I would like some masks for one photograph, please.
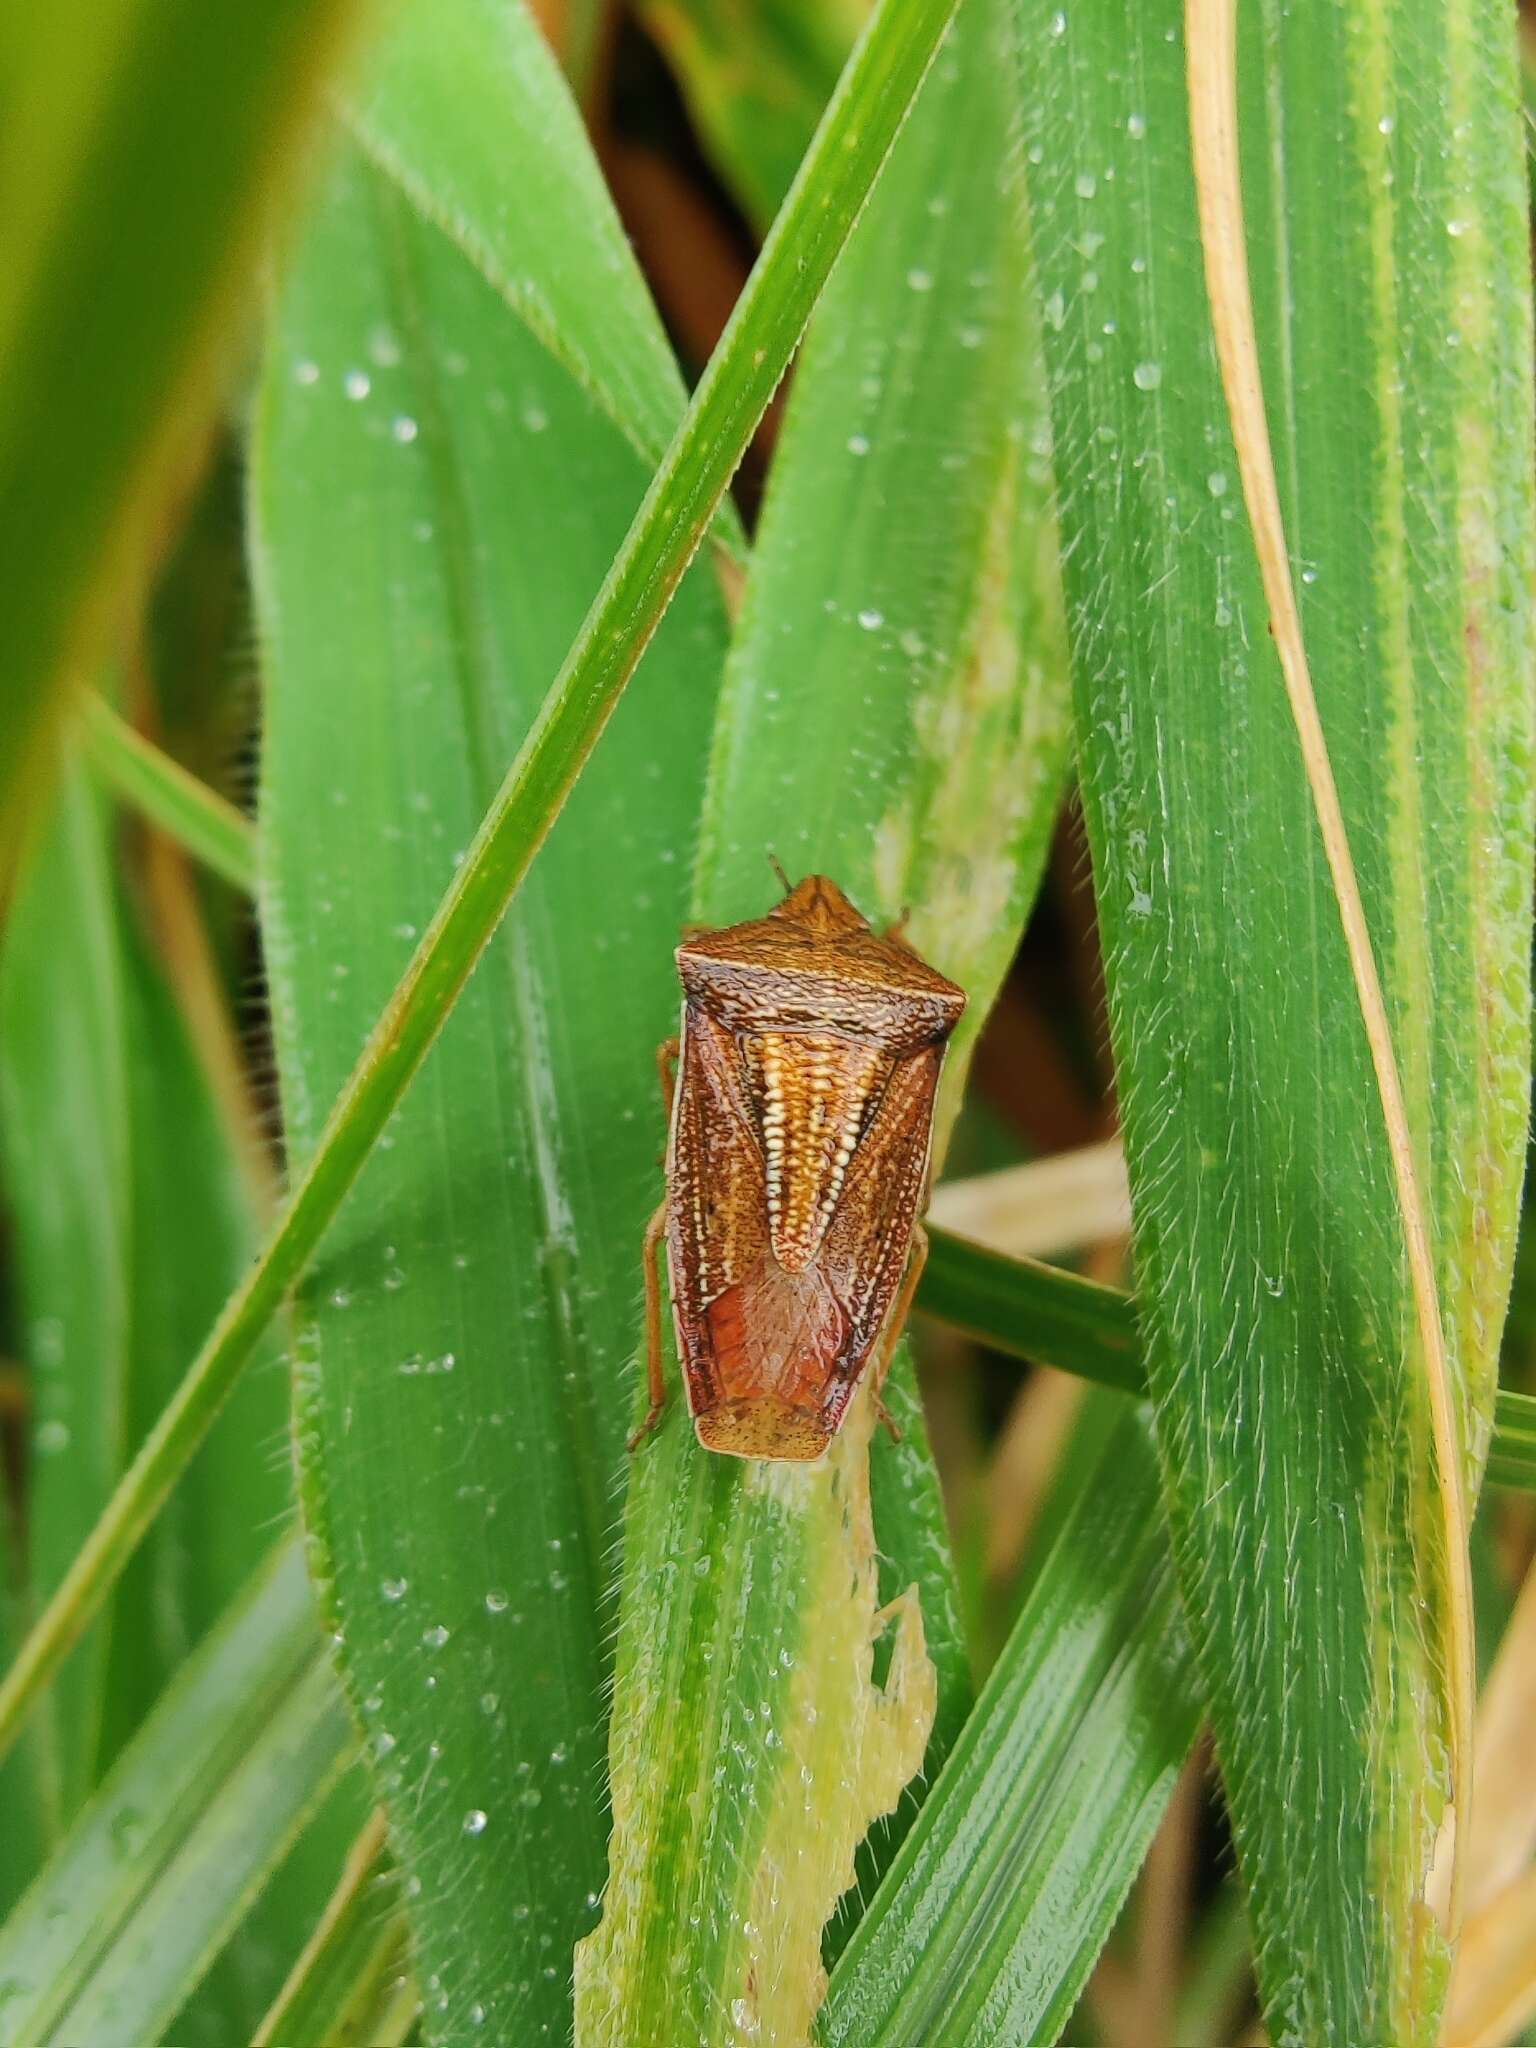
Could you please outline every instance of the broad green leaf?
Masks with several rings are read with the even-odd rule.
[[[112,862],[112,814],[74,752],[60,766],[55,812],[29,857],[8,918],[0,970],[0,1098],[4,1111],[4,1199],[14,1237],[33,1397],[28,1522],[31,1586],[38,1601],[56,1584],[173,1385],[175,1373],[247,1261],[257,1233],[256,1203],[241,1151]],[[249,1573],[290,1493],[280,1455],[285,1391],[270,1370],[254,1376],[190,1473],[87,1648],[60,1681],[53,1707],[60,1813],[71,1816],[179,1663]]]
[[[787,190],[868,9],[867,0],[640,0],[639,19],[666,54],[680,82],[701,141],[746,216],[760,230],[767,228]]]
[[[327,1784],[355,1753],[355,1740],[338,1695],[297,1544],[289,1542],[263,1565],[204,1644],[194,1652],[20,1905],[0,1930],[0,2028],[12,2048],[48,2043],[134,2048],[158,2039]]]
[[[955,1049],[955,1075],[1007,959],[1037,879],[1065,755],[1066,708],[1046,474],[1017,372],[1030,353],[1022,225],[1009,179],[1008,77],[995,14],[982,5],[950,36],[816,321],[791,401],[732,653],[706,805],[693,910],[712,924],[762,912],[775,897],[768,850],[796,873],[827,871],[875,918],[910,910],[913,943],[972,992],[974,1013]],[[872,1524],[866,1466],[870,1411],[861,1403],[824,1465],[801,1469],[739,1464],[698,1450],[679,1396],[632,1477],[610,1772],[615,1818],[604,1919],[578,1961],[578,2037],[585,2046],[645,2039],[802,2038],[821,1995],[820,1927],[853,1874],[853,1849],[922,1761],[934,1697],[921,1630],[931,1638],[947,1695],[967,1687],[932,1472],[917,1430],[895,1456]],[[871,1683],[877,1609],[897,1595],[889,1677]],[[876,1569],[875,1542],[896,1566],[890,1585]]]
[[[699,545],[880,168],[952,11],[952,0],[881,0],[846,70],[758,264],[572,645],[392,994],[363,1044],[264,1249],[247,1271],[0,1685],[0,1753],[4,1750],[123,1569],[335,1216],[418,1071],[609,719]],[[398,439],[407,446],[417,422],[407,417]]]
[[[1193,181],[1180,12],[1172,0],[1135,11],[1028,3],[1017,8],[1076,680],[1081,773],[1095,868],[1136,1228],[1138,1298],[1183,1589],[1208,1687],[1272,2039],[1403,2043],[1434,2038],[1447,1958],[1424,1888],[1446,1802],[1445,1551],[1401,1210],[1353,975],[1265,606],[1211,337]],[[1238,130],[1262,374],[1303,634],[1393,1031],[1474,1478],[1487,1442],[1524,1147],[1531,870],[1528,562],[1532,543],[1529,279],[1511,35],[1500,8],[1409,0],[1355,13],[1307,3],[1241,11]]]
[[[9,9],[0,36],[0,221],[4,221],[0,299],[0,611],[7,620],[0,681],[0,858],[15,852],[18,796],[46,767],[40,750],[66,679],[93,664],[125,590],[142,572],[155,527],[204,426],[232,323],[243,310],[259,226],[350,10],[341,0],[287,0],[224,11],[190,0],[63,0],[63,5]]]
[[[347,125],[370,157],[422,217],[434,223],[653,467],[661,460],[683,406],[683,382],[567,87],[538,25],[525,7],[505,0],[405,0],[346,100]],[[727,507],[722,528],[740,548],[740,533]]]
[[[1136,1874],[1196,1730],[1201,1701],[1169,1556],[1149,1427],[1138,1411],[1126,1410],[1054,1546],[953,1754],[835,1972],[816,2036],[828,2048],[969,2048],[1053,2042],[1065,2025]]]
[[[662,1135],[653,1053],[673,1014],[671,951],[685,914],[686,867],[725,635],[720,599],[702,568],[686,584],[648,662],[457,1010],[423,1087],[402,1109],[300,1295],[299,1445],[305,1514],[409,1894],[428,2027],[436,2038],[563,2039],[568,2029],[570,1955],[601,1886],[607,1817],[601,1800],[609,1564],[616,1528],[640,1248]],[[257,458],[257,559],[268,711],[262,787],[263,915],[289,1144],[297,1164],[313,1153],[320,1119],[468,843],[645,485],[645,468],[623,435],[439,229],[353,148],[329,177],[285,290],[270,347]]]

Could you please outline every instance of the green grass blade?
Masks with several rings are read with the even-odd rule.
[[[1184,1591],[1208,1684],[1272,2031],[1296,2038],[1407,2042],[1433,2037],[1447,1958],[1422,1891],[1444,1805],[1443,1548],[1425,1390],[1394,1172],[1339,915],[1272,641],[1210,337],[1191,171],[1179,9],[1162,3],[1127,19],[1108,8],[1021,7],[1022,59],[1075,651],[1083,786],[1096,872],[1135,1213],[1140,1307]],[[1391,1019],[1467,1425],[1469,1480],[1487,1437],[1523,1150],[1530,866],[1527,563],[1531,550],[1528,266],[1510,33],[1497,10],[1404,0],[1366,17],[1314,5],[1244,14],[1238,59],[1244,195],[1265,390],[1308,652]]]
[[[56,810],[24,866],[0,953],[0,1103],[4,1103],[4,1199],[15,1243],[26,1362],[33,1392],[28,1523],[31,1592],[38,1605],[59,1582],[169,1392],[177,1369],[246,1265],[257,1236],[257,1208],[240,1149],[159,963],[152,957],[129,894],[113,871],[110,809],[74,751],[58,770]],[[54,1698],[61,1813],[71,1816],[167,1679],[246,1577],[290,1495],[281,1454],[285,1391],[271,1373],[254,1376],[178,1492],[168,1516]]]
[[[1169,1555],[1149,1427],[1139,1414],[1127,1411],[1056,1543],[944,1771],[834,1974],[816,2037],[829,2048],[965,2048],[1057,2039],[1119,1912],[1194,1736],[1201,1701]]]
[[[643,0],[636,10],[643,25],[665,53],[678,78],[701,143],[749,221],[765,231],[787,191],[865,14],[859,0],[709,0]]]
[[[0,1835],[0,1915],[7,1913],[43,1862],[59,1833],[59,1784],[49,1746],[53,1731],[47,1719],[35,1723],[0,1766],[0,1810],[6,1815],[6,1827]],[[4,1577],[0,1582],[0,1648],[9,1657],[22,1633],[20,1561],[7,1531]]]
[[[1148,1392],[1133,1296],[1030,1259],[1012,1258],[935,1228],[930,1231],[931,1253],[918,1294],[918,1305],[938,1320],[1007,1355],[1052,1366],[1138,1397]],[[1488,1483],[1525,1491],[1536,1490],[1536,1397],[1501,1389],[1496,1398],[1494,1426],[1486,1475]]]
[[[689,576],[631,692],[444,1033],[425,1086],[403,1106],[298,1296],[300,1490],[349,1688],[370,1733],[435,2036],[562,2037],[569,2025],[569,1957],[601,1883],[606,1822],[601,1786],[611,1571],[639,1253],[662,1135],[653,1050],[675,1015],[671,951],[686,910],[685,849],[697,812],[727,631],[717,590],[702,568]],[[631,444],[441,231],[351,146],[323,189],[276,315],[262,402],[255,507],[267,712],[262,785],[264,923],[289,1154],[301,1170],[359,1041],[386,998],[575,629],[647,480]]]
[[[355,1753],[354,1739],[334,1682],[297,1543],[288,1543],[258,1572],[220,1625],[194,1654],[0,1932],[0,2028],[14,2048],[89,2041],[93,2048],[127,2048],[158,2039],[329,1781]]]
[[[242,813],[133,728],[100,696],[86,698],[82,714],[93,766],[118,796],[178,843],[189,854],[244,894],[253,894],[256,883],[255,829]]]
[[[1146,1384],[1131,1296],[1032,1259],[1011,1258],[937,1228],[930,1229],[930,1255],[918,1292],[918,1305],[935,1318],[1004,1353],[1062,1369],[1135,1395],[1145,1394]]]
[[[412,1989],[404,1991],[411,1974],[407,1926],[400,1896],[401,1876],[387,1851],[382,1813],[372,1815],[347,1856],[342,1876],[308,1943],[252,2039],[252,2048],[394,2048],[408,2036],[420,2005]]]
[[[15,850],[17,791],[44,766],[38,751],[67,676],[92,667],[129,585],[141,573],[153,530],[210,410],[230,327],[242,311],[262,215],[351,9],[334,0],[292,0],[216,13],[195,0],[65,0],[64,6],[16,10],[0,43],[7,125],[0,151],[0,219],[6,223],[0,294],[0,610],[7,621],[0,685],[0,859]]]
[[[316,1248],[425,1057],[595,744],[711,518],[881,165],[950,14],[952,0],[883,1],[849,66],[792,193],[689,410],[528,736],[348,1079],[265,1248],[227,1304],[180,1386],[0,1686],[1,1751],[126,1562]]]
[[[34,1602],[47,1599],[114,1486],[126,1461],[131,1350],[131,1115],[127,1066],[126,967],[102,801],[77,762],[60,774],[55,812],[27,861],[8,917],[0,969],[0,1101],[3,1105],[5,1204],[15,1246],[23,1354],[29,1370],[32,1481],[26,1535],[27,1575]],[[52,1698],[49,1749],[57,1771],[56,1803],[60,1817],[71,1817],[97,1778],[110,1651],[110,1626],[96,1631]]]
[[[1501,1390],[1495,1402],[1495,1428],[1486,1475],[1487,1483],[1525,1491],[1536,1491],[1536,1397]]]
[[[1016,377],[1030,350],[1021,222],[997,187],[1009,140],[1006,56],[994,11],[976,6],[952,34],[817,321],[795,384],[733,648],[701,838],[694,912],[709,923],[760,913],[774,897],[767,850],[796,872],[832,873],[875,918],[910,910],[913,942],[972,991],[976,1014],[955,1050],[955,1082],[1037,881],[1066,747],[1066,712],[1047,486]],[[819,1937],[871,1817],[892,1806],[924,1753],[937,1682],[962,1708],[968,1682],[931,1468],[916,1432],[889,1461],[872,1519],[866,1459],[870,1413],[861,1403],[821,1468],[746,1467],[699,1451],[679,1400],[637,1458],[626,1519],[624,1591],[610,1768],[615,1820],[605,1919],[578,1959],[578,2037],[590,2046],[644,2039],[802,2038],[823,1988]],[[877,1610],[890,1594],[902,1595],[885,1688],[871,1683]],[[900,320],[904,340],[876,381],[876,337]],[[933,525],[880,517],[892,505],[923,502]],[[940,1668],[930,1673],[918,1612]]]
[[[667,449],[684,403],[683,382],[566,84],[531,11],[503,0],[410,0],[398,10],[346,102],[346,121],[357,140],[418,213],[442,231],[654,469]],[[721,517],[738,550],[741,536],[727,505]]]

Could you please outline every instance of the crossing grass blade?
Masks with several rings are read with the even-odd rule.
[[[1448,1564],[1397,1180],[1315,805],[1275,653],[1209,326],[1191,167],[1183,24],[1173,4],[1138,11],[1020,7],[1022,85],[1046,319],[1085,803],[1095,867],[1135,1216],[1138,1298],[1182,1583],[1210,1697],[1270,2025],[1277,2038],[1432,2039],[1448,1958],[1424,1889],[1447,1801],[1452,1681],[1442,1657]],[[1401,1073],[1473,1485],[1487,1444],[1524,1146],[1530,848],[1529,611],[1522,580],[1531,549],[1528,274],[1511,31],[1498,9],[1399,0],[1367,16],[1312,5],[1244,13],[1238,41],[1238,136],[1261,368],[1301,626]]]
[[[918,1294],[918,1305],[945,1324],[1006,1355],[1051,1366],[1137,1397],[1148,1390],[1133,1296],[1032,1259],[1014,1259],[935,1228],[930,1231],[930,1256]],[[1498,1391],[1486,1475],[1487,1483],[1520,1491],[1536,1491],[1536,1398],[1506,1389]]]
[[[102,697],[92,694],[82,703],[81,712],[94,769],[119,797],[179,843],[184,850],[243,894],[253,893],[256,881],[255,834],[249,821],[225,799],[199,781],[126,722]]]
[[[402,1876],[387,1852],[383,1814],[375,1811],[352,1846],[337,1885],[300,1956],[253,2037],[252,2048],[394,2048],[409,2037],[420,2009],[410,1965],[408,1931],[400,1895]]]
[[[28,1520],[31,1603],[40,1605],[60,1578],[170,1390],[168,1380],[248,1261],[259,1221],[240,1146],[114,863],[114,814],[73,743],[53,773],[57,805],[25,862],[0,953],[0,1100],[5,1105],[3,1195],[16,1251],[25,1361],[30,1371],[32,1460]],[[285,1395],[280,1375],[258,1371],[186,1480],[103,1622],[54,1695],[51,1741],[59,1816],[71,1817],[181,1660],[243,1582],[291,1495],[283,1458]]]
[[[761,913],[774,896],[769,850],[794,874],[828,872],[877,920],[909,909],[912,942],[971,991],[974,1014],[954,1052],[954,1085],[1037,881],[1065,761],[1066,707],[1048,479],[1016,372],[1030,352],[1021,215],[993,203],[1010,136],[1005,58],[996,12],[982,3],[958,19],[816,321],[792,396],[731,654],[704,813],[693,914],[709,924]],[[578,1954],[577,2034],[593,2045],[648,2039],[802,2038],[823,1991],[821,1927],[854,1872],[854,1848],[923,1762],[936,1703],[943,1749],[970,1692],[937,1496],[919,1428],[875,1461],[872,1507],[868,1404],[859,1403],[823,1467],[748,1467],[700,1452],[677,1401],[658,1434],[638,1452],[630,1491],[610,1770],[614,1815],[604,1920]],[[921,529],[887,515],[919,499],[934,513]],[[875,1639],[891,1629],[885,1684],[873,1683]]]
[[[219,1626],[190,1658],[0,1932],[0,2026],[15,2048],[82,2042],[124,2048],[159,2039],[326,1786],[355,1755],[355,1740],[333,1678],[298,1546],[290,1540],[256,1573]]]

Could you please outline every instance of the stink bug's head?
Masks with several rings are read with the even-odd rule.
[[[853,905],[837,883],[823,876],[810,875],[797,885],[788,888],[784,900],[769,913],[770,917],[801,925],[809,930],[829,935],[869,933],[870,924]]]
[[[724,928],[691,933],[676,953],[685,993],[733,1031],[829,1030],[876,1041],[896,1057],[947,1038],[964,1011],[965,992],[929,967],[901,938],[876,933],[835,881],[813,874],[794,886],[767,916]]]

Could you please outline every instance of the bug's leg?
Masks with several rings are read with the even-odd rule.
[[[677,1067],[680,1057],[680,1040],[676,1035],[660,1042],[657,1051],[657,1062],[667,1124],[670,1129],[675,1092]]]
[[[657,1049],[657,1063],[664,1106],[664,1119],[669,1141],[676,1087],[677,1068],[680,1058],[680,1040],[675,1036],[661,1042]],[[667,1150],[665,1143],[658,1157],[658,1164],[665,1166]]]
[[[667,1204],[663,1201],[651,1217],[645,1232],[643,1253],[644,1269],[645,1333],[650,1404],[644,1421],[628,1440],[627,1449],[632,1453],[656,1427],[665,1408],[666,1390],[663,1366],[661,1306],[657,1257],[666,1222]]]
[[[887,1429],[893,1442],[901,1442],[901,1431],[883,1402],[883,1388],[894,1354],[895,1348],[909,1315],[919,1280],[928,1256],[929,1243],[926,1229],[919,1223],[914,1226],[908,1263],[901,1290],[891,1314],[876,1371],[874,1386],[874,1399],[877,1418]]]

